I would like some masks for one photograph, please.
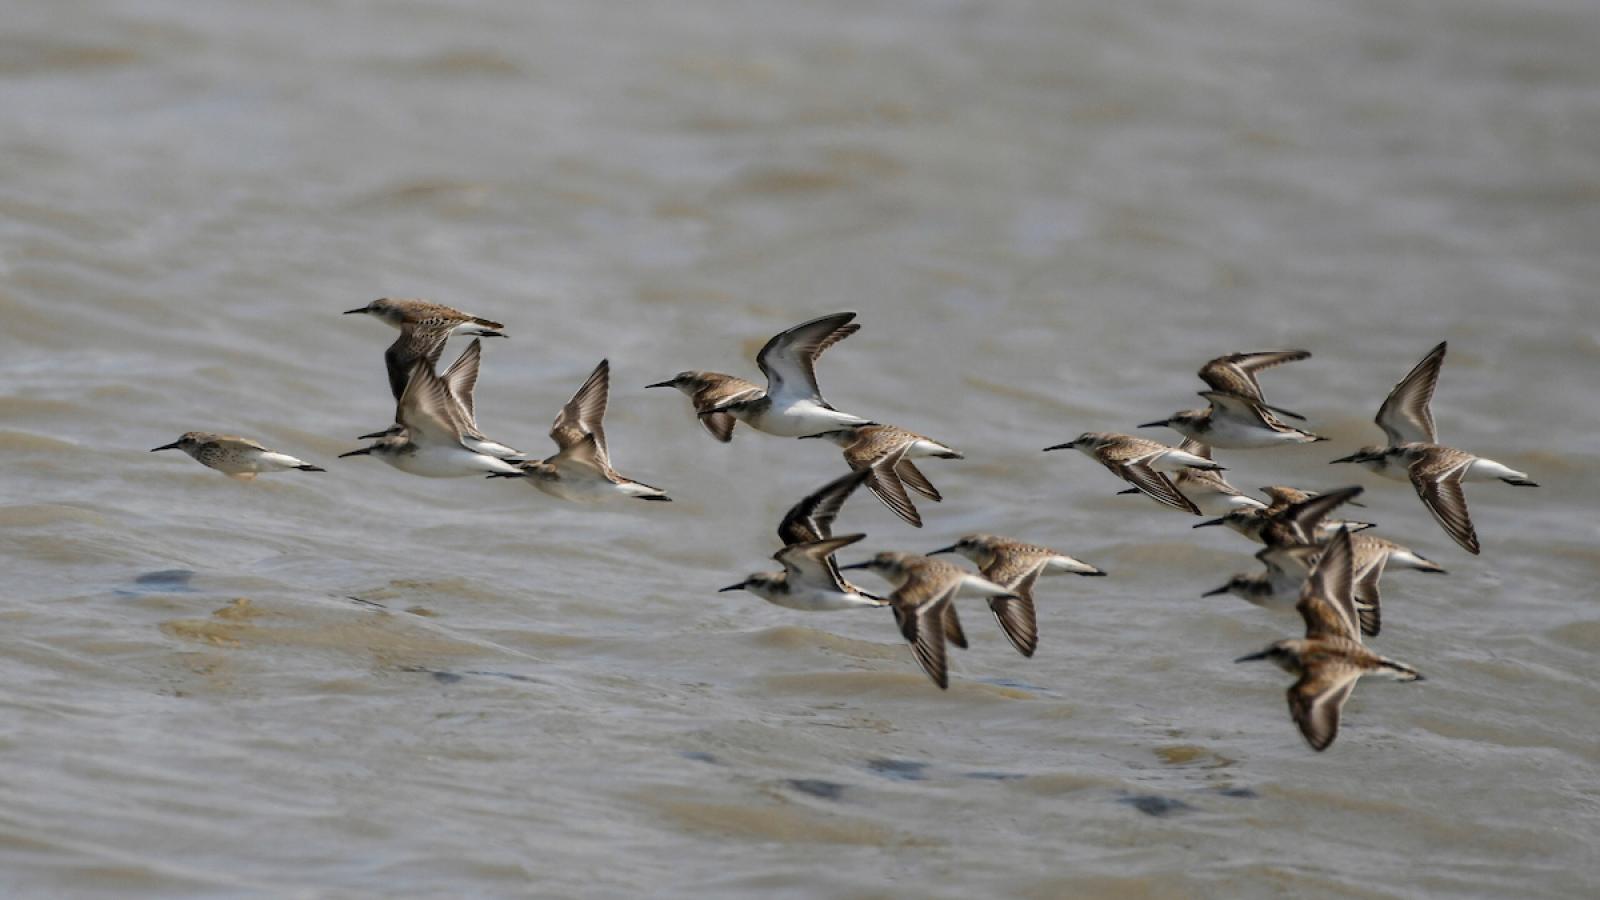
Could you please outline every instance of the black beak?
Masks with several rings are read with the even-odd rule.
[[[840,571],[863,569],[869,568],[872,564],[870,560],[864,562],[841,566],[838,567]]]
[[[372,447],[366,447],[340,454],[338,458],[343,458],[364,455],[369,455],[372,451]]]
[[[347,315],[352,314],[359,314],[366,313],[370,310],[366,307],[359,308],[345,311],[343,314]]]
[[[182,441],[178,441],[157,447],[152,449],[150,452],[154,452],[172,449],[176,449],[180,447]]]
[[[1170,419],[1146,423],[1139,425],[1138,428],[1163,427],[1168,426],[1170,422]]]
[[[1361,454],[1359,453],[1330,461],[1330,464],[1345,463],[1352,463],[1360,461]]]
[[[389,429],[381,431],[362,435],[357,438],[359,440],[374,440],[386,437],[391,433]]]
[[[748,581],[744,581],[742,582],[719,589],[718,592],[728,592],[742,590],[746,588]]]
[[[1075,447],[1076,441],[1064,443],[1043,448],[1044,452],[1062,449],[1070,449]]]
[[[651,384],[645,386],[645,389],[665,387],[675,387],[674,379]]]
[[[1197,528],[1213,526],[1224,525],[1227,521],[1223,518],[1215,518],[1192,526],[1193,528]]]
[[[930,556],[956,552],[958,548],[957,544],[929,552],[931,553],[926,554]]]
[[[1201,595],[1203,597],[1207,597],[1225,594],[1229,592],[1229,585],[1223,585],[1223,586],[1206,592]]]
[[[1269,651],[1262,651],[1257,653],[1252,654],[1241,657],[1234,660],[1235,664],[1249,661],[1255,661],[1264,659],[1269,656]]]

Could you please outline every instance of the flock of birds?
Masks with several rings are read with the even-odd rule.
[[[922,458],[962,459],[961,452],[923,435],[835,409],[822,397],[815,375],[816,360],[829,347],[859,330],[850,311],[805,321],[771,338],[756,356],[767,386],[713,371],[685,371],[647,388],[674,387],[689,398],[699,422],[718,441],[729,442],[738,423],[776,436],[828,439],[841,447],[850,471],[804,497],[785,514],[778,528],[782,571],[756,573],[722,591],[744,590],[778,606],[807,611],[889,607],[917,662],[940,689],[948,687],[947,646],[969,646],[954,602],[960,595],[985,598],[1007,640],[1027,658],[1039,645],[1034,586],[1043,574],[1105,575],[1101,569],[1053,549],[991,534],[972,534],[927,555],[884,551],[853,565],[839,565],[834,554],[866,538],[861,532],[834,536],[832,526],[848,496],[863,485],[909,525],[923,525],[910,493],[938,502],[942,496],[913,461]],[[1362,641],[1381,630],[1379,579],[1390,564],[1435,574],[1445,570],[1401,544],[1365,533],[1371,523],[1330,519],[1331,513],[1363,492],[1358,485],[1316,495],[1280,485],[1262,489],[1270,503],[1248,496],[1227,483],[1211,449],[1252,449],[1327,440],[1284,421],[1304,417],[1267,403],[1256,375],[1263,369],[1310,357],[1304,350],[1234,353],[1209,361],[1199,372],[1207,404],[1140,427],[1168,427],[1185,437],[1178,447],[1126,434],[1090,432],[1044,450],[1079,449],[1154,501],[1189,514],[1214,516],[1194,527],[1224,525],[1265,546],[1256,555],[1264,570],[1235,576],[1210,594],[1232,593],[1262,608],[1296,608],[1305,623],[1305,638],[1283,640],[1237,661],[1270,660],[1298,678],[1287,692],[1291,716],[1310,745],[1321,752],[1335,740],[1341,710],[1359,678],[1367,674],[1421,681],[1416,669],[1373,652]],[[557,415],[549,433],[558,451],[540,460],[486,436],[477,425],[473,400],[484,337],[505,337],[502,324],[423,300],[380,299],[347,313],[376,317],[401,331],[384,356],[397,411],[391,427],[361,437],[373,443],[340,456],[373,456],[413,476],[515,478],[559,499],[585,504],[627,499],[669,501],[666,492],[618,474],[611,464],[603,424],[609,393],[609,363],[603,360]],[[1535,486],[1525,473],[1438,443],[1430,407],[1446,348],[1441,342],[1390,393],[1375,418],[1388,440],[1332,462],[1356,463],[1388,478],[1408,480],[1447,534],[1472,555],[1480,551],[1462,490],[1463,481],[1499,480],[1512,485]],[[154,450],[181,449],[203,464],[242,481],[273,470],[326,470],[239,436],[191,432]],[[870,571],[894,587],[885,597],[847,581],[848,570]],[[451,335],[470,335],[474,340],[442,374],[436,368]],[[977,565],[976,573],[934,556],[957,553]]]

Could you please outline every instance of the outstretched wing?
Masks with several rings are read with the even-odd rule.
[[[1344,638],[1360,644],[1361,636],[1353,595],[1354,585],[1353,556],[1348,529],[1341,528],[1324,548],[1303,585],[1297,607],[1305,623],[1307,639]]]
[[[831,535],[832,525],[844,502],[852,492],[872,475],[870,470],[862,469],[837,478],[803,498],[786,513],[778,528],[779,538],[787,545],[824,540]]]
[[[1264,399],[1256,373],[1264,369],[1311,357],[1310,351],[1302,350],[1239,352],[1216,358],[1206,363],[1199,371],[1199,377],[1216,391],[1237,395],[1263,405]]]
[[[1472,462],[1471,457],[1458,451],[1443,452],[1442,447],[1414,462],[1409,471],[1412,483],[1425,506],[1455,542],[1470,553],[1476,555],[1481,551],[1466,502],[1461,479]]]
[[[859,325],[849,324],[856,314],[852,312],[842,312],[817,318],[793,327],[771,338],[757,355],[757,363],[768,380],[768,395],[807,399],[823,404],[814,369],[816,358],[828,347],[858,330]]]
[[[562,409],[552,424],[550,435],[560,450],[565,451],[581,441],[588,435],[593,435],[595,447],[602,467],[609,465],[602,422],[607,406],[609,382],[609,362],[603,359],[585,382]]]
[[[1359,669],[1330,663],[1307,672],[1287,691],[1288,703],[1292,718],[1311,747],[1320,753],[1331,745],[1337,735],[1341,710],[1360,677]]]
[[[1436,431],[1431,411],[1431,402],[1447,347],[1447,342],[1441,342],[1394,387],[1378,411],[1375,421],[1384,431],[1391,446],[1412,442],[1437,443]]]

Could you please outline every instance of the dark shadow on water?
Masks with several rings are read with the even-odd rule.
[[[679,756],[687,760],[695,761],[715,765],[720,764],[720,761],[712,753],[701,751],[680,751]]]
[[[802,793],[832,801],[840,800],[846,789],[846,785],[817,779],[789,779],[785,783],[791,788]]]
[[[905,760],[880,758],[867,761],[867,769],[873,773],[892,780],[905,781],[921,781],[926,779],[925,771],[928,767],[927,763]]]
[[[196,574],[194,570],[178,569],[171,569],[144,573],[135,578],[131,587],[115,589],[116,596],[133,597],[158,593],[184,593],[193,592],[197,589],[190,586],[191,579]]]
[[[1024,774],[1016,773],[999,772],[987,771],[975,771],[971,772],[963,773],[963,777],[977,780],[1000,781],[1000,782],[1018,780],[1025,778]]]
[[[1118,802],[1132,806],[1142,813],[1155,817],[1164,817],[1177,813],[1191,811],[1195,808],[1180,800],[1154,795],[1134,795],[1119,798]]]
[[[1247,787],[1238,787],[1236,788],[1221,788],[1216,791],[1220,796],[1242,799],[1257,799],[1260,795],[1255,790]]]

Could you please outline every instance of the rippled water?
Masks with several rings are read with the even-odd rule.
[[[536,4],[29,2],[9,9],[0,47],[0,557],[7,573],[0,610],[0,883],[11,896],[781,895],[804,896],[1581,896],[1600,891],[1593,840],[1600,825],[1597,376],[1600,372],[1600,9],[1587,2],[808,3]],[[915,532],[865,496],[850,501],[839,527],[871,533],[866,548],[930,549],[977,528],[1056,545],[1113,573],[1042,584],[1040,655],[1022,661],[976,609],[947,694],[931,689],[883,614],[798,614],[714,589],[765,566],[783,508],[842,469],[835,447],[742,433],[726,447],[700,434],[681,398],[641,387],[690,366],[753,374],[752,352],[782,326],[834,309],[858,309],[863,329],[823,361],[830,400],[958,445],[969,459],[924,466],[947,497]],[[1252,566],[1250,544],[1138,498],[1086,458],[1037,451],[1088,429],[1122,430],[1190,403],[1200,361],[1229,349],[1311,347],[1315,359],[1271,372],[1268,392],[1335,440],[1319,447],[1225,455],[1236,485],[1368,483],[1366,517],[1451,570],[1448,579],[1391,573],[1379,649],[1426,672],[1424,685],[1364,684],[1331,751],[1312,754],[1287,720],[1281,672],[1230,663],[1300,624],[1203,591]],[[514,483],[412,479],[369,459],[334,460],[391,415],[380,354],[393,332],[337,313],[380,295],[425,296],[507,323],[513,339],[488,346],[478,410],[489,433],[536,450],[554,412],[602,355],[615,367],[608,431],[618,467],[678,500],[609,512],[565,506]],[[1443,439],[1531,472],[1543,489],[1469,488],[1485,554],[1468,558],[1441,533],[1406,487],[1324,465],[1377,435],[1369,416],[1393,383],[1438,339],[1452,342],[1435,408]],[[145,452],[190,428],[242,432],[332,469],[236,484],[177,455]]]

